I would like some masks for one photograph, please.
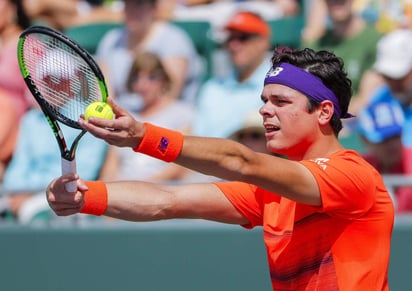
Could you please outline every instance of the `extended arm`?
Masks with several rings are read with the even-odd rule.
[[[231,140],[185,136],[182,150],[175,162],[183,166],[202,173],[219,177],[223,179],[240,181],[251,183],[296,201],[312,205],[321,205],[319,190],[316,182],[309,170],[299,163],[265,154],[255,152],[242,145]],[[135,120],[123,109],[112,103],[116,116],[116,120],[89,119],[89,123],[80,118],[81,126],[97,137],[113,145],[134,148],[139,145],[146,131],[145,125]]]
[[[235,208],[216,185],[212,184],[194,184],[173,186],[152,184],[153,183],[130,181],[128,182],[116,182],[106,183],[107,191],[107,208],[104,215],[120,219],[134,221],[152,221],[177,218],[198,218],[233,224],[246,224],[248,222]],[[79,191],[75,193],[67,193],[64,187],[65,183],[78,178],[77,176],[70,174],[54,180],[49,186],[47,190],[47,198],[52,209],[59,215],[63,216],[78,213],[82,208],[84,204],[84,194],[88,189],[86,184],[81,180],[78,181]]]

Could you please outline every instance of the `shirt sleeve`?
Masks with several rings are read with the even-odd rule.
[[[256,226],[262,226],[263,222],[263,214],[264,210],[263,208],[265,195],[262,193],[266,191],[254,185],[241,182],[215,182],[215,184],[225,195],[229,200],[242,215],[249,220],[249,224],[242,226],[248,228],[252,228]],[[279,196],[272,194],[273,199],[279,198]]]
[[[322,201],[322,210],[326,212],[330,215],[347,219],[355,219],[365,214],[373,205],[375,201],[376,191],[376,180],[378,175],[374,169],[359,158],[329,158],[304,161],[300,162],[309,169],[314,176],[318,184]]]

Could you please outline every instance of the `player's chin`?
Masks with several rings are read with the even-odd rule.
[[[284,151],[284,146],[281,145],[278,141],[272,140],[268,140],[266,144],[268,150],[273,153],[280,153]]]

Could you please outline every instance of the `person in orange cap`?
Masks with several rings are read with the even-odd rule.
[[[215,137],[227,137],[238,128],[242,126],[247,114],[252,111],[257,111],[261,105],[260,100],[253,97],[260,94],[262,87],[262,80],[266,73],[270,61],[269,54],[271,31],[269,25],[257,14],[247,11],[239,11],[229,19],[224,27],[225,39],[223,46],[230,62],[228,70],[225,66],[227,64],[218,64],[225,69],[225,73],[219,74],[206,81],[200,89],[197,100],[197,111],[193,126],[193,134],[197,135]],[[231,108],[237,114],[227,115],[227,108]]]

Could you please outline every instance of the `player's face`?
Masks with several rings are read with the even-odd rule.
[[[272,152],[286,155],[292,159],[301,159],[311,146],[317,139],[319,129],[317,116],[315,112],[309,113],[309,105],[307,97],[301,93],[295,90],[285,86],[277,84],[269,84],[264,87],[262,94],[262,100],[265,104],[260,108],[260,113],[263,117],[264,124],[266,131],[266,136],[268,149]]]

